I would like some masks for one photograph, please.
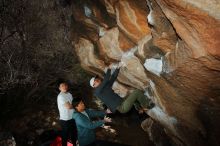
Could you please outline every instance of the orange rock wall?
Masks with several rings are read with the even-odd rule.
[[[120,72],[118,79],[120,86],[126,87],[127,89],[136,88],[144,90],[148,96],[155,102],[156,107],[147,113],[165,128],[166,133],[176,145],[188,145],[192,146],[209,145],[219,145],[220,125],[219,127],[220,117],[220,34],[220,2],[212,0],[208,2],[204,0],[199,0],[195,2],[187,0],[117,0],[80,0],[73,3],[72,7],[74,20],[73,31],[73,46],[83,67],[92,74],[98,74],[102,76],[105,67],[113,62],[123,61],[127,65]],[[153,61],[158,63],[162,63],[162,67],[155,65],[155,62],[145,65],[145,61]]]

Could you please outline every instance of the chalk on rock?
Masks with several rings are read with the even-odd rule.
[[[144,67],[149,71],[159,76],[160,76],[160,74],[162,71],[162,64],[163,66],[162,57],[161,59],[149,58],[151,59],[146,59],[145,64],[144,62]]]
[[[105,35],[106,29],[103,27],[99,27],[99,36],[101,37]]]
[[[134,53],[138,50],[138,47],[136,46],[132,48],[131,47],[129,51],[123,53],[121,60],[123,63],[125,59],[126,60],[134,57]]]
[[[84,5],[84,10],[85,14],[87,17],[91,17],[92,15],[92,10],[86,5]]]
[[[147,17],[148,23],[152,25],[154,24],[154,20],[152,14],[152,9]]]

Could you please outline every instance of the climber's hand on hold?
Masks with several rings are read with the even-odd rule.
[[[107,67],[110,69],[112,69],[113,65],[112,63]]]
[[[115,63],[111,63],[108,67],[110,69],[116,68],[115,67]]]
[[[120,62],[116,63],[111,63],[109,66],[110,69],[118,69],[118,68],[126,66],[124,62]]]
[[[122,61],[118,63],[118,67],[116,68],[126,67],[126,66],[125,62]]]

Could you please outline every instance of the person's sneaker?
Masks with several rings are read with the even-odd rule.
[[[155,105],[151,100],[148,106],[148,109],[152,109]]]

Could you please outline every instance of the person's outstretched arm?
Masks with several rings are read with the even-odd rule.
[[[111,75],[111,69],[108,68],[106,74],[105,73],[104,78],[100,86],[99,85],[99,89],[101,89],[106,86],[109,82]]]
[[[109,80],[111,76],[111,69],[109,68],[107,68],[107,70],[105,74],[104,75],[104,80],[107,79],[105,80]]]
[[[84,115],[78,114],[74,116],[74,118],[77,126],[78,125],[79,125],[86,128],[90,129],[94,129],[100,127],[104,124],[104,121],[102,120],[92,122],[94,121],[92,121],[87,117]]]
[[[90,118],[100,117],[101,118],[105,118],[103,117],[107,114],[103,111],[101,111],[90,109],[86,109],[86,112]]]
[[[109,81],[109,84],[112,86],[116,79],[117,79],[120,69],[121,68],[117,68],[112,75]]]

